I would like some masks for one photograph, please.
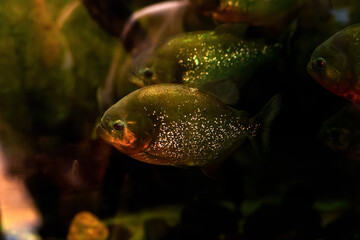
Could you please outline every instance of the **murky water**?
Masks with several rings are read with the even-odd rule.
[[[44,0],[13,0],[0,2],[0,160],[0,212],[2,239],[133,239],[335,239],[358,239],[360,232],[359,190],[360,182],[358,106],[352,107],[350,101],[327,90],[314,80],[307,71],[307,65],[315,48],[334,34],[348,26],[359,23],[360,5],[357,1],[318,0],[276,1],[268,9],[264,9],[264,1],[186,1],[166,3],[153,1],[77,0],[56,1]],[[258,114],[271,97],[279,94],[281,98],[280,110],[271,124],[266,145],[251,136],[226,152],[210,154],[220,159],[210,166],[171,166],[171,159],[163,166],[138,161],[113,147],[98,136],[95,129],[104,113],[109,107],[141,86],[165,81],[157,70],[164,66],[171,67],[169,82],[181,82],[189,76],[196,80],[196,67],[215,62],[208,60],[210,49],[217,54],[227,51],[216,47],[226,45],[224,41],[208,44],[200,50],[181,42],[173,49],[155,47],[181,34],[196,31],[206,31],[203,36],[229,34],[235,38],[281,46],[281,51],[269,61],[251,67],[227,63],[204,67],[213,71],[206,85],[196,86],[212,98],[235,96],[231,106],[225,102],[223,107],[244,111],[250,118]],[[212,57],[231,62],[239,59],[234,52]],[[191,57],[174,61],[174,51],[191,52]],[[177,129],[172,132],[196,130],[204,121],[184,129]],[[161,57],[157,66],[150,64],[155,52]],[[158,149],[165,155],[183,156],[181,152],[171,155],[163,149]],[[133,69],[140,69],[138,79],[134,79]],[[246,78],[240,86],[235,78]],[[187,109],[178,109],[179,114],[187,114]],[[193,146],[188,152],[192,153],[200,146]],[[167,103],[165,97],[155,102]],[[208,116],[205,110],[198,116]],[[219,135],[210,139],[221,139]],[[188,142],[196,144],[196,139]],[[351,64],[358,65],[355,59]]]

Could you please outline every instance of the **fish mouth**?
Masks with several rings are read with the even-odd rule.
[[[141,87],[145,87],[146,85],[143,80],[139,78],[134,75],[130,78],[130,79],[129,81],[134,84],[141,88]]]
[[[96,132],[98,136],[104,139],[105,141],[110,142],[110,140],[112,137],[110,133],[103,123],[101,122],[97,125],[96,130]]]
[[[323,82],[321,77],[318,71],[315,70],[313,66],[313,64],[310,60],[310,62],[308,62],[307,67],[307,71],[310,76],[317,82],[322,85],[322,81]]]
[[[312,62],[313,61],[309,61],[307,65],[307,70],[310,75],[312,75],[314,71],[313,69]]]
[[[97,132],[101,132],[105,131],[108,132],[107,128],[105,126],[101,121],[97,126]]]
[[[106,129],[102,122],[101,121],[98,125],[98,127],[101,127],[105,129],[106,131]]]

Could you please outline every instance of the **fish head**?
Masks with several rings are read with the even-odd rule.
[[[350,104],[349,104],[324,122],[319,132],[319,137],[322,143],[334,151],[342,154],[350,158],[360,160],[360,124],[359,126],[360,118],[360,113],[357,108]]]
[[[136,154],[143,152],[150,144],[153,130],[153,125],[150,119],[142,112],[136,109],[136,105],[131,105],[129,106],[127,97],[125,97],[107,110],[101,119],[100,123],[97,127],[97,132],[100,137],[120,151],[130,156]]]
[[[169,61],[170,57],[165,57],[161,54],[155,49],[151,48],[137,55],[134,59],[133,65],[130,71],[132,75],[130,81],[140,87],[142,87],[162,83],[172,83],[177,82],[177,68],[173,61]]]
[[[355,129],[351,127],[344,125],[341,126],[325,126],[321,129],[320,134],[320,138],[325,145],[334,151],[342,154],[351,159],[355,160],[360,161],[360,129],[358,128]]]
[[[324,144],[329,147],[335,151],[342,151],[346,150],[349,146],[351,142],[351,134],[349,130],[349,129],[342,127],[338,127],[332,126],[334,127],[323,128],[321,131],[320,136]]]
[[[334,44],[332,38],[330,38],[316,48],[312,54],[311,58],[307,66],[307,71],[317,82],[330,91],[338,95],[342,95],[348,87],[349,82],[347,80],[347,70],[348,66],[346,54],[343,50]]]

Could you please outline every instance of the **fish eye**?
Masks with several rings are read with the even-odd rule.
[[[315,58],[314,64],[317,69],[322,70],[326,68],[327,63],[325,59],[321,57],[316,59]]]
[[[329,130],[327,134],[328,139],[333,141],[337,143],[339,143],[341,138],[341,134],[339,130],[335,128],[334,128],[330,130]]]
[[[124,125],[121,121],[117,121],[113,124],[112,128],[116,131],[120,132],[124,130],[125,126]]]
[[[143,72],[143,76],[146,78],[151,78],[153,76],[153,72],[150,68],[146,68]]]
[[[349,147],[350,142],[351,134],[347,129],[341,128],[333,128],[327,131],[327,139],[339,150],[343,150]]]

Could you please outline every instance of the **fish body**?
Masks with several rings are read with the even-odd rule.
[[[182,34],[172,38],[163,44],[144,52],[135,59],[133,67],[131,71],[134,75],[131,81],[141,87],[159,83],[179,83],[186,84],[191,87],[199,88],[217,97],[226,103],[231,104],[236,103],[238,95],[237,91],[244,82],[252,76],[254,72],[260,65],[273,58],[278,53],[281,48],[281,44],[277,43],[272,45],[267,44],[263,41],[245,40],[234,35],[221,31],[205,31],[201,32],[191,32]],[[221,88],[224,92],[217,92]]]
[[[325,121],[320,131],[319,136],[321,140],[324,144],[335,152],[337,152],[343,155],[352,160],[360,161],[360,112],[351,104],[342,109],[334,115]]]
[[[354,103],[360,103],[360,24],[354,24],[336,33],[317,47],[312,54],[310,61],[308,64],[307,69],[310,75],[319,83],[328,90],[337,95],[349,100]]]
[[[225,22],[243,22],[248,23],[254,26],[271,26],[276,25],[280,23],[285,23],[290,21],[294,19],[301,8],[304,4],[305,0],[259,0],[255,1],[249,0],[220,0],[220,5],[217,11],[213,12],[213,17],[218,20]]]
[[[114,105],[105,112],[97,129],[98,134],[106,141],[122,152],[135,159],[152,164],[180,166],[204,166],[215,163],[236,147],[244,142],[247,137],[253,137],[260,133],[263,128],[262,122],[247,117],[245,112],[238,111],[225,105],[217,99],[195,88],[191,88],[182,84],[158,84],[139,89],[129,94]],[[270,115],[277,110],[277,104],[272,104]]]

